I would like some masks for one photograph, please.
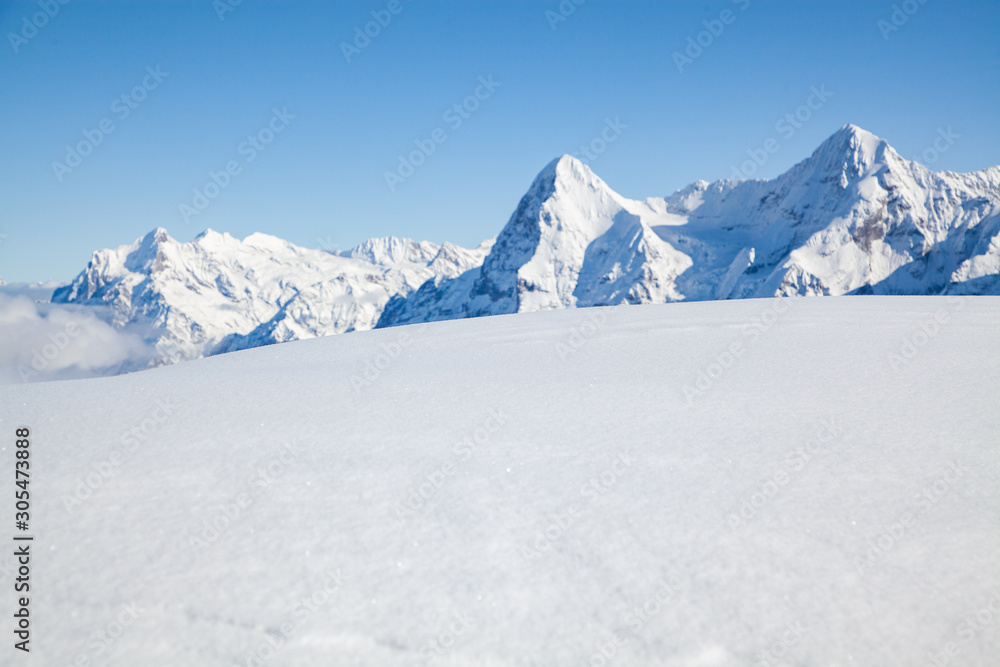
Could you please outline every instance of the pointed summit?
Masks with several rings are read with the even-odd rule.
[[[158,227],[137,240],[124,260],[124,266],[130,270],[156,271],[163,270],[165,257],[162,246],[175,243],[173,239],[169,236],[166,230]]]
[[[884,161],[886,150],[893,150],[885,140],[853,124],[846,124],[821,144],[808,160],[817,170],[829,175],[843,175],[846,179],[856,178],[869,171],[874,163]]]
[[[546,177],[552,178],[557,177],[567,178],[573,175],[594,174],[581,160],[569,154],[563,154],[563,155],[551,161],[539,174],[539,178]]]
[[[648,206],[622,198],[578,158],[566,154],[548,164],[535,178],[480,267],[451,279],[426,283],[410,298],[396,297],[385,308],[377,326],[382,327],[408,323],[583,306],[659,302],[683,298],[674,288],[674,279],[692,263],[688,257],[657,236],[643,216],[656,217]]]
[[[602,189],[609,189],[606,183],[592,171],[590,167],[574,156],[566,154],[549,162],[536,177],[528,193],[536,192],[546,198],[558,190],[573,192],[581,188]]]
[[[130,248],[129,256],[126,261],[137,262],[142,262],[154,257],[161,253],[163,245],[173,244],[174,240],[172,239],[164,228],[158,227],[135,241]]]
[[[207,228],[204,230],[194,238],[195,241],[204,240],[216,240],[228,235],[224,235],[210,228]]]
[[[137,242],[140,247],[148,247],[160,244],[161,243],[172,241],[166,229],[161,227],[157,227],[140,238]]]
[[[488,272],[499,250],[508,260],[514,253],[525,261],[534,254],[543,237],[569,235],[574,245],[584,238],[592,239],[607,231],[615,212],[621,210],[623,200],[583,162],[567,153],[550,162],[536,177],[497,239],[497,244],[485,263]],[[516,253],[510,252],[513,247],[520,248]]]
[[[859,152],[873,154],[883,144],[888,145],[885,140],[868,131],[853,124],[846,124],[820,145],[816,152],[821,152],[829,150],[842,153],[855,153]]]
[[[852,123],[848,123],[843,126],[830,137],[843,136],[853,138],[858,137],[864,139],[872,139],[876,141],[881,141],[881,139],[872,133]]]

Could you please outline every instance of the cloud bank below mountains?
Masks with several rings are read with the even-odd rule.
[[[111,371],[144,365],[153,355],[152,347],[137,330],[118,330],[99,317],[106,312],[92,307],[85,308],[36,301],[15,290],[2,289],[0,293],[0,384],[70,379],[107,375]]]

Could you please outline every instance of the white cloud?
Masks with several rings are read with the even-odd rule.
[[[116,329],[98,317],[102,312],[95,308],[38,302],[23,296],[13,296],[0,292],[0,383],[5,384],[101,376],[144,367],[152,355],[152,346],[135,333]]]

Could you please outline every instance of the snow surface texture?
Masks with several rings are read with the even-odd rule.
[[[380,326],[572,307],[791,295],[890,294],[1000,294],[1000,166],[969,174],[937,173],[900,157],[885,141],[850,124],[833,135],[808,158],[774,180],[696,182],[671,196],[634,201],[617,194],[585,165],[568,155],[552,162],[538,175],[495,243],[490,239],[474,250],[396,238],[374,239],[340,255],[302,248],[260,233],[241,241],[210,231],[190,244],[179,244],[158,229],[130,246],[96,252],[88,268],[54,297],[57,302],[111,306],[121,327],[150,326],[154,365],[226,351]]]
[[[376,330],[249,350],[118,377],[0,387],[1,469],[10,481],[14,426],[32,428],[33,552],[31,664],[63,666],[81,657],[108,666],[539,666],[918,666],[951,652],[950,665],[992,667],[1000,663],[1000,415],[999,298],[945,296],[751,300],[568,310]],[[11,597],[0,601],[0,634],[12,638]],[[9,591],[14,559],[2,555],[0,577]],[[12,502],[0,503],[0,524],[13,526]]]

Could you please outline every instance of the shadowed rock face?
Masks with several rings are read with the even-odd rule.
[[[884,224],[885,208],[884,206],[866,218],[853,234],[854,241],[868,254],[871,250],[873,242],[883,239],[886,233],[886,229]]]

